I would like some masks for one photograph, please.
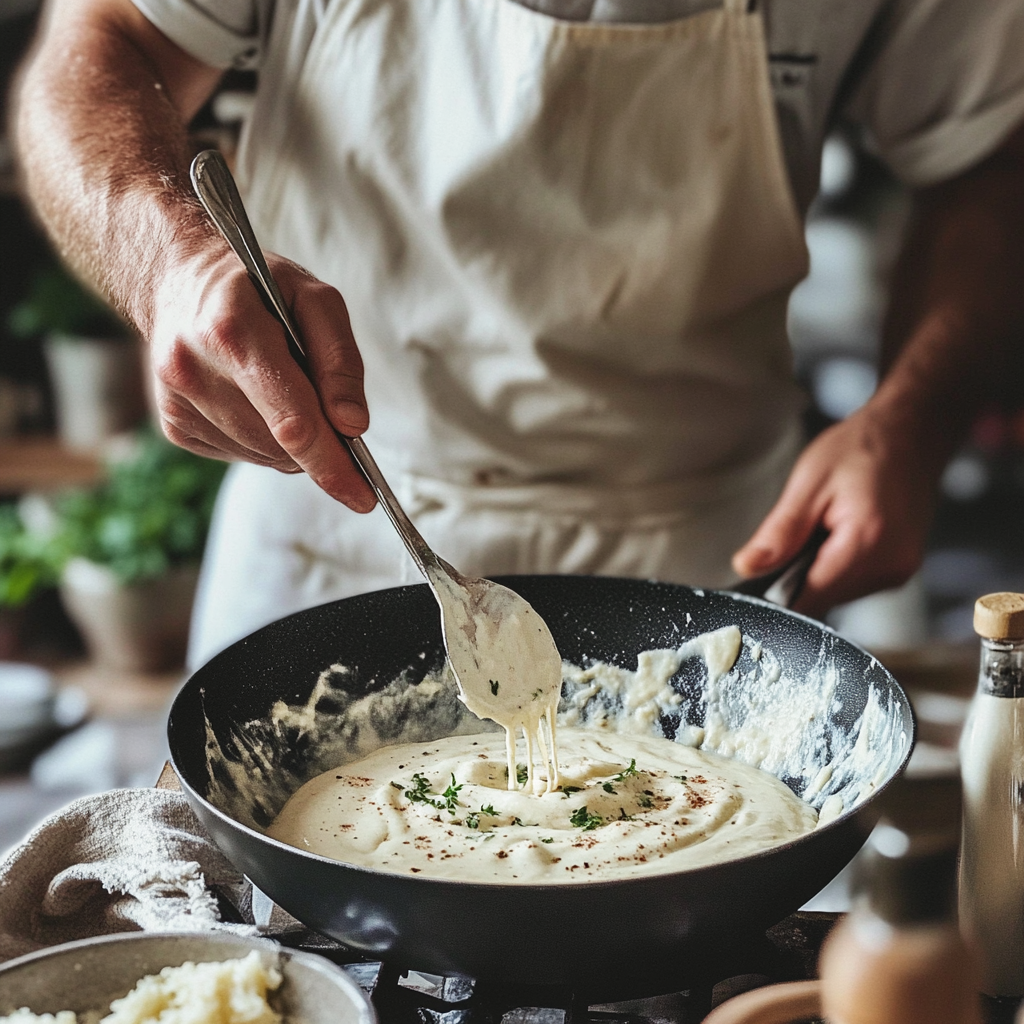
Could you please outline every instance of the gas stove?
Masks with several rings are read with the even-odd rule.
[[[654,984],[658,992],[638,992],[628,980],[614,982],[601,993],[537,986],[506,987],[458,976],[441,976],[357,957],[349,950],[307,929],[278,935],[282,944],[322,955],[345,968],[370,997],[382,1024],[698,1024],[715,1005],[736,994],[764,984],[814,978],[819,948],[838,915],[802,912],[793,915],[761,936],[740,940],[694,970],[681,965],[679,975]],[[609,975],[614,978],[614,965],[609,964]]]

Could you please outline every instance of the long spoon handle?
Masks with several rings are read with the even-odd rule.
[[[287,304],[270,270],[252,227],[231,173],[221,154],[215,150],[206,150],[196,156],[191,166],[190,176],[197,196],[216,226],[243,264],[266,306],[283,326],[290,353],[308,378],[313,379],[304,346]],[[362,439],[338,434],[373,490],[416,564],[424,575],[439,565],[437,557],[406,514]]]

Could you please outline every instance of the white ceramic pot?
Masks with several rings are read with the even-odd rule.
[[[62,575],[60,591],[67,612],[81,632],[91,656],[101,666],[124,671],[151,672],[181,667],[184,663],[192,606],[198,574],[197,566],[179,567],[156,579],[125,585],[106,567],[81,558],[69,561]]]
[[[58,434],[63,444],[73,449],[86,450],[95,449],[110,437],[137,424],[146,412],[138,342],[132,339],[96,339],[52,334],[44,340],[44,350],[53,392]]]

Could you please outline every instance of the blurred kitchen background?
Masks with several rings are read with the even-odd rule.
[[[189,595],[208,510],[222,467],[170,453],[144,428],[148,418],[138,342],[94,305],[62,271],[22,202],[6,131],[0,131],[0,853],[47,813],[76,796],[121,785],[153,785],[167,754],[163,733],[167,707],[180,680]],[[955,739],[975,674],[978,646],[970,625],[974,598],[995,590],[1024,590],[1024,408],[1002,402],[979,416],[969,442],[946,470],[941,503],[923,569],[906,587],[839,609],[832,620],[839,631],[877,653],[913,694],[925,742],[915,760],[916,779],[950,794],[955,783]],[[908,212],[905,192],[848,132],[836,131],[825,148],[819,195],[807,228],[812,273],[792,297],[791,330],[798,374],[811,397],[807,420],[812,433],[850,414],[872,394],[886,286]],[[196,149],[215,144],[231,154],[254,78],[234,72],[195,123]],[[0,87],[5,93],[33,32],[35,0],[0,0]]]

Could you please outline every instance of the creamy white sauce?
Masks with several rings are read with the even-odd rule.
[[[445,573],[431,571],[430,577],[442,614],[442,626],[450,662],[463,703],[473,714],[496,722],[505,730],[508,789],[516,789],[516,736],[521,732],[525,741],[526,789],[532,793],[539,785],[534,766],[539,762],[545,790],[551,792],[558,784],[558,758],[555,717],[562,685],[562,663],[549,630],[542,618],[523,598],[506,588],[486,580],[465,580],[465,587]]]
[[[756,768],[656,737],[596,733],[592,730],[562,729],[561,790],[537,795],[508,789],[502,738],[497,733],[450,737],[430,743],[383,747],[361,760],[324,773],[295,792],[267,832],[271,837],[308,851],[353,864],[401,873],[479,882],[562,883],[670,872],[741,857],[798,837],[814,828],[817,814],[775,777]]]
[[[852,723],[846,710],[828,634],[823,639],[817,663],[793,675],[783,671],[770,646],[729,627],[683,641],[679,647],[641,652],[633,669],[601,661],[583,667],[564,663],[558,730],[582,726],[603,742],[613,736],[664,738],[714,754],[725,754],[783,780],[819,814],[819,826],[847,813],[869,796],[905,756],[909,741],[892,698],[870,684],[865,707]],[[308,698],[296,703],[278,702],[267,716],[232,725],[221,734],[207,722],[208,801],[235,820],[264,831],[294,792],[325,769],[358,761],[382,746],[409,743],[426,749],[448,735],[477,736],[492,726],[469,712],[446,668],[421,676],[413,673],[367,687],[355,669],[339,664],[325,667]]]

